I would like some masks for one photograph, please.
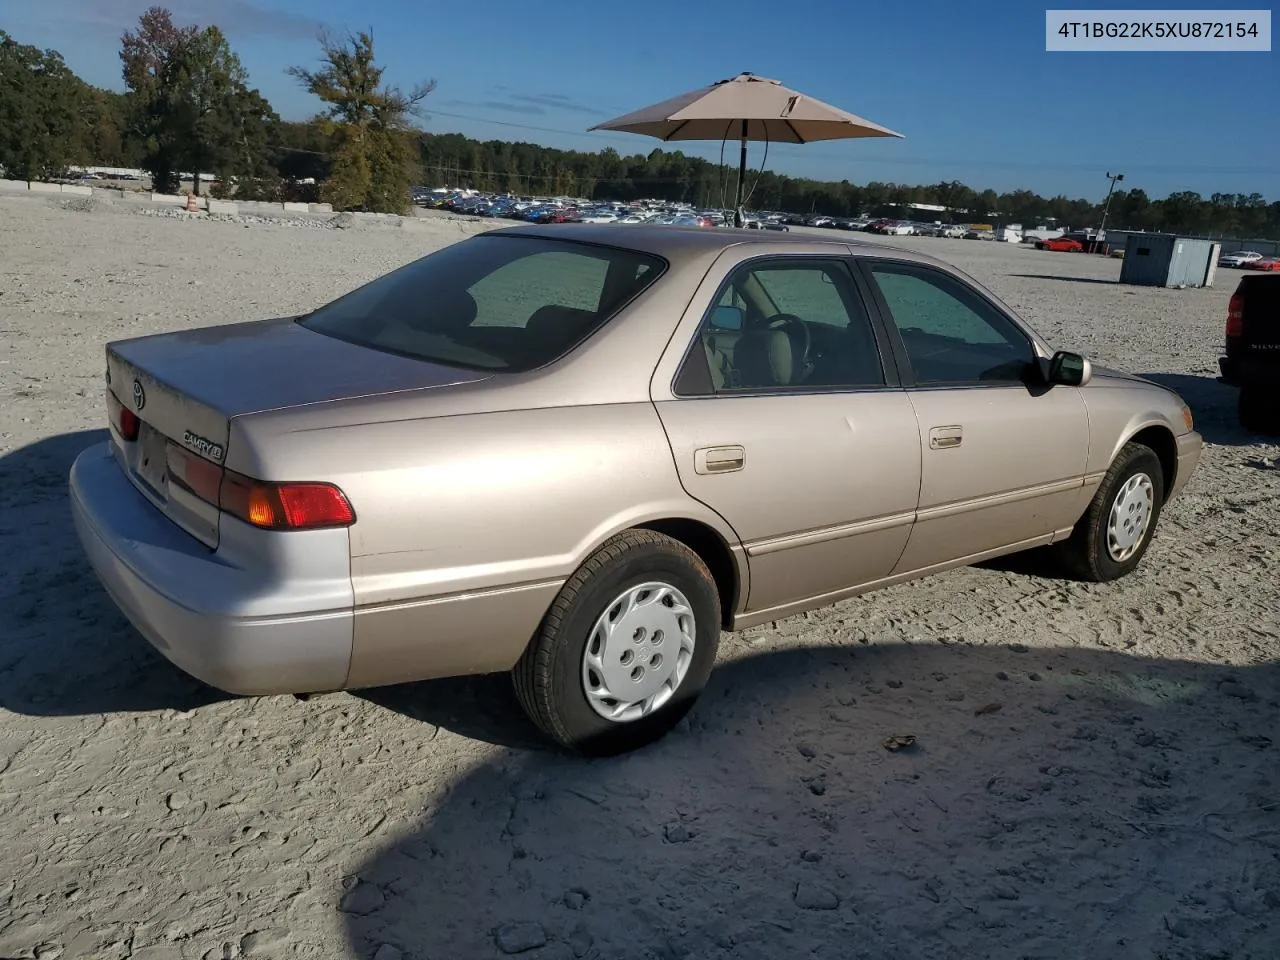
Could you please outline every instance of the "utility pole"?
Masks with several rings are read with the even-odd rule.
[[[1116,183],[1124,180],[1124,176],[1122,173],[1112,174],[1108,171],[1106,175],[1110,181],[1108,193],[1105,202],[1098,234],[1095,240],[1095,244],[1100,243],[1105,235],[1105,225],[1109,209],[1109,205]]]

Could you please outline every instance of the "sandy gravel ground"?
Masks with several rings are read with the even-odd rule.
[[[1213,381],[1232,272],[1207,292],[1113,286],[1120,262],[963,241],[903,240],[953,261],[996,290],[1058,344],[1177,386],[1193,406],[1210,448],[1188,492],[1170,507],[1143,567],[1125,582],[1091,587],[1049,579],[1029,560],[959,571],[725,638],[721,665],[692,718],[660,746],[623,759],[582,764],[535,750],[498,677],[313,698],[226,699],[171,669],[118,615],[83,562],[69,522],[64,482],[72,455],[101,434],[102,343],[111,338],[300,311],[479,227],[439,218],[410,230],[195,221],[25,198],[0,201],[0,958],[165,958],[283,957],[466,960],[522,951],[530,958],[793,958],[1232,958],[1280,957],[1280,474],[1276,449],[1234,426],[1232,392]],[[882,742],[909,733],[916,748],[890,753]]]

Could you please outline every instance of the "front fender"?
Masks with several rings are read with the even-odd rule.
[[[1095,367],[1095,378],[1081,391],[1090,421],[1090,450],[1086,470],[1086,478],[1099,478],[1108,468],[1122,448],[1142,431],[1155,427],[1167,432],[1171,445],[1176,444],[1177,438],[1189,432],[1183,416],[1183,402],[1176,394],[1158,385],[1134,378],[1097,373]]]

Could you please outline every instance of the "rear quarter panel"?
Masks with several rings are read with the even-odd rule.
[[[351,572],[357,616],[349,688],[436,677],[504,670],[514,665],[565,580],[604,541],[617,532],[650,521],[674,517],[702,520],[732,544],[733,535],[720,518],[685,494],[677,478],[670,449],[652,402],[644,401],[497,411],[378,422],[316,430],[283,431],[256,445],[278,464],[306,463],[309,478],[333,481],[349,496],[358,517],[351,533]],[[263,465],[274,476],[289,468]]]
[[[351,533],[357,603],[391,602],[437,594],[567,577],[596,543],[640,520],[687,513],[690,504],[679,484],[664,433],[651,403],[636,403],[510,411],[361,427],[358,442],[364,466],[326,465],[356,506],[359,518]]]

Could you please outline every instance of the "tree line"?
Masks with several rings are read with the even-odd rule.
[[[194,193],[200,193],[203,174],[212,175],[217,194],[251,199],[326,199],[342,210],[405,212],[419,167],[417,147],[419,104],[434,88],[434,80],[406,92],[382,82],[384,68],[375,62],[373,40],[367,32],[346,37],[320,36],[320,68],[290,67],[287,72],[323,105],[317,115],[305,123],[284,123],[258,89],[250,87],[247,72],[219,27],[177,26],[169,9],[153,6],[141,15],[136,28],[123,32],[119,54],[125,92],[117,93],[93,87],[74,75],[59,52],[24,45],[0,29],[0,165],[6,177],[31,180],[60,178],[71,166],[136,167],[149,173],[154,191],[176,193],[183,173],[192,175]],[[317,166],[323,170],[318,187],[299,183]]]
[[[341,210],[406,212],[412,184],[474,188],[485,191],[616,200],[661,199],[717,208],[732,203],[737,172],[677,150],[658,149],[626,156],[611,147],[595,152],[556,149],[532,143],[476,139],[421,130],[424,104],[436,81],[404,91],[384,83],[371,35],[320,36],[319,68],[289,67],[287,72],[322,104],[308,122],[283,122],[250,79],[219,27],[176,26],[168,9],[152,7],[121,37],[122,94],[97,88],[76,77],[58,52],[21,44],[0,30],[0,168],[16,179],[54,179],[76,164],[145,169],[157,191],[176,192],[180,173],[208,174],[215,176],[212,192],[249,199],[326,200]],[[942,205],[947,210],[928,219],[1035,224],[1052,219],[1075,227],[1099,224],[1103,205],[1095,200],[1041,196],[1029,190],[979,190],[955,180],[923,185],[882,182],[825,181],[768,172],[748,172],[749,205],[755,209],[840,216],[901,214],[905,203]],[[1249,194],[1177,192],[1159,200],[1132,189],[1113,193],[1107,213],[1108,226],[1206,235],[1280,239],[1280,201]]]

